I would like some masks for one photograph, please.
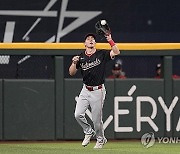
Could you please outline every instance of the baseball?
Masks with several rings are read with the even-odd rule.
[[[106,24],[106,20],[101,20],[101,25],[105,25]]]

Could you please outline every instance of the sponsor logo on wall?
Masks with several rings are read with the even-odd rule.
[[[55,6],[59,5],[58,0],[49,0],[45,7],[43,3],[42,2],[42,6],[45,8],[41,10],[37,10],[37,8],[34,8],[34,10],[0,10],[0,16],[4,16],[8,18],[7,19],[4,34],[4,38],[3,42],[13,42],[14,35],[16,34],[16,27],[19,25],[18,21],[8,21],[9,17],[13,16],[14,17],[21,17],[22,19],[27,19],[27,18],[32,20],[32,24],[27,27],[29,29],[27,29],[22,37],[22,41],[31,41],[31,40],[30,36],[31,32],[35,31],[39,24],[44,20],[54,18],[58,20],[54,23],[57,24],[57,26],[56,33],[49,38],[46,38],[45,42],[60,42],[62,37],[66,36],[74,30],[85,24],[102,13],[102,11],[78,11],[78,7],[76,11],[68,10],[68,4],[71,1],[67,0],[62,0],[60,7],[58,7],[58,10],[51,9]],[[68,18],[74,18],[73,22],[70,23],[65,26],[64,25],[65,19],[67,19]],[[42,25],[43,28],[45,26],[48,27],[48,25]],[[26,25],[25,21],[27,21],[28,20],[24,20],[24,25]],[[18,1],[19,5],[21,4],[21,1]],[[22,20],[21,23],[23,23]],[[50,24],[49,27],[51,27]],[[15,19],[17,18],[12,18]],[[41,41],[43,40],[38,40]]]
[[[136,85],[133,85],[128,92],[128,96],[116,96],[114,99],[114,128],[115,132],[133,132],[135,128],[137,132],[141,132],[142,128],[142,124],[145,123],[149,124],[149,126],[154,130],[152,131],[158,132],[159,130],[158,124],[156,123],[155,122],[155,118],[157,117],[158,113],[158,109],[157,104],[159,103],[163,110],[165,114],[166,124],[165,128],[167,132],[171,131],[172,130],[171,125],[172,124],[171,119],[173,111],[174,110],[179,99],[177,96],[174,97],[169,107],[166,104],[164,100],[161,96],[159,96],[157,101],[153,98],[150,96],[137,96],[139,97],[135,98],[136,106],[136,128],[130,127],[132,126],[126,127],[120,126],[119,122],[120,116],[122,119],[124,115],[126,115],[130,114],[130,110],[123,108],[124,109],[119,108],[119,104],[123,103],[127,103],[132,102],[134,98],[132,96],[136,89]],[[147,116],[142,116],[141,111],[142,113],[141,105],[144,103],[148,103],[151,105],[152,109],[151,115]],[[180,116],[178,122],[177,120],[176,131],[179,132],[180,130]]]
[[[13,42],[33,42],[34,38],[37,42],[46,42],[50,43],[55,42],[61,42],[61,38],[69,34],[73,31],[77,29],[88,22],[102,13],[102,11],[82,11],[74,10],[68,10],[68,6],[69,0],[62,0],[60,6],[58,0],[49,0],[45,7],[43,1],[42,2],[42,6],[45,8],[41,10],[37,10],[37,8],[34,8],[34,10],[18,10],[14,7],[15,10],[9,9],[11,10],[0,10],[0,16],[3,16],[5,21],[5,27],[4,32],[0,32],[3,36],[3,38],[2,42],[10,43]],[[42,33],[40,33],[36,31],[42,31],[40,30],[44,27],[48,27],[51,29],[48,31],[53,31],[54,33],[49,35],[41,36]],[[10,56],[5,56],[1,57],[0,55],[0,64],[8,64]],[[65,26],[64,22],[65,24],[65,19],[69,19],[70,18],[74,18],[74,20]],[[53,20],[51,19],[56,19],[51,22],[49,26],[47,24],[43,24],[45,19],[47,23],[47,20]],[[21,26],[21,30],[20,30],[23,35],[19,33],[18,29],[18,25],[22,24],[23,22],[23,26]],[[31,35],[34,31],[40,35]],[[53,9],[54,6],[59,6],[57,10]],[[27,56],[23,57],[26,59],[30,58],[32,56],[26,57]],[[17,3],[21,4],[21,1],[17,1]],[[11,16],[13,20],[8,20]],[[21,18],[20,22],[19,18]],[[6,19],[7,16],[7,21]]]

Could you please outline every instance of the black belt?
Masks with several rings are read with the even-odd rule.
[[[86,90],[87,89],[90,91],[92,91],[100,89],[104,86],[100,85],[98,86],[86,86]]]

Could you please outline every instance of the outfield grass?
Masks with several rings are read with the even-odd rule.
[[[66,141],[68,142],[55,142],[57,143],[52,142],[46,143],[46,142],[26,143],[28,142],[21,143],[17,142],[11,143],[4,142],[6,143],[0,143],[0,154],[179,154],[180,152],[180,144],[161,144],[157,143],[152,147],[148,148],[144,148],[140,141],[110,141],[106,144],[105,145],[103,149],[93,149],[95,142],[93,141],[86,147],[85,148],[81,146],[81,142],[79,141],[74,142],[70,141]]]

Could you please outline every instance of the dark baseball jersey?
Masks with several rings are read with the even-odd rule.
[[[111,51],[101,50],[97,50],[95,53],[90,56],[86,55],[85,52],[85,51],[79,55],[80,57],[80,59],[76,66],[76,68],[81,70],[81,72],[83,79],[83,83],[87,85],[88,86],[97,86],[103,84],[105,81],[105,70],[106,64],[110,59],[111,61],[110,52]]]

